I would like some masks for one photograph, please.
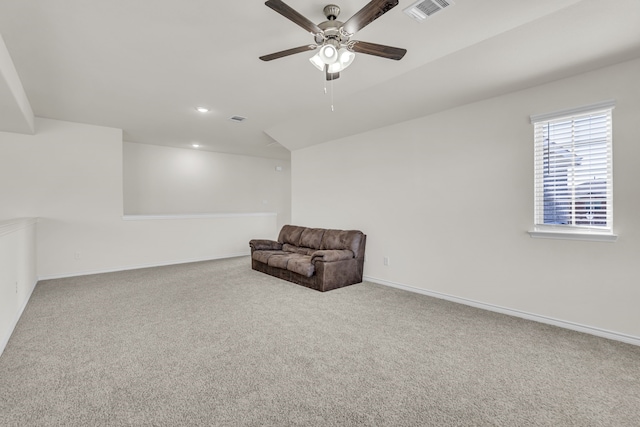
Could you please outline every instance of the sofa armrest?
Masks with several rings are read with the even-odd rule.
[[[350,250],[335,250],[319,250],[314,252],[311,257],[311,261],[314,262],[316,261],[331,262],[352,259],[354,258],[354,253]]]
[[[249,243],[252,250],[282,250],[282,244],[278,242],[270,240],[258,239],[252,239]]]

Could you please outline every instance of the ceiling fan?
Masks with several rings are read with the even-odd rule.
[[[354,34],[399,4],[399,0],[372,0],[344,23],[337,20],[341,8],[331,3],[323,8],[323,12],[328,20],[316,25],[281,0],[267,0],[265,5],[306,30],[314,36],[314,43],[293,48],[259,57],[265,62],[295,54],[319,49],[318,53],[309,60],[319,69],[325,72],[327,80],[334,80],[338,78],[341,71],[350,65],[357,53],[367,54],[400,61],[406,53],[405,49],[350,39]]]

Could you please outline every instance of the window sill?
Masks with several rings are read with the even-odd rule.
[[[618,240],[618,235],[610,233],[606,233],[594,231],[582,230],[571,231],[567,230],[548,230],[536,229],[528,231],[529,235],[533,238],[553,239],[570,240],[592,241],[605,242],[614,242]]]

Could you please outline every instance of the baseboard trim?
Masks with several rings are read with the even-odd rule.
[[[369,276],[365,276],[364,280],[374,283],[424,295],[470,306],[482,309],[551,325],[608,339],[619,341],[633,345],[640,346],[640,337],[638,337],[572,322],[553,318],[545,316],[477,301],[470,299],[458,297],[444,293],[422,289]]]
[[[2,355],[16,327],[18,322],[22,315],[26,307],[37,284],[38,280],[36,280],[32,285],[26,298],[22,305],[16,314],[13,322],[9,328],[7,332],[5,337],[0,342],[0,356]]]
[[[76,272],[39,276],[37,280],[48,280],[82,276],[107,273],[132,270],[157,267],[173,265],[207,261],[245,256],[251,255],[249,251],[236,253],[212,257],[196,258],[176,260],[154,263],[125,266],[96,270],[87,270]]]

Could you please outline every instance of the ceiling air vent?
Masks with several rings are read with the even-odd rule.
[[[244,117],[235,115],[233,116],[232,116],[228,119],[234,122],[242,122],[247,119]]]
[[[405,13],[417,21],[421,22],[425,20],[440,11],[454,4],[452,0],[420,0],[404,10]]]

